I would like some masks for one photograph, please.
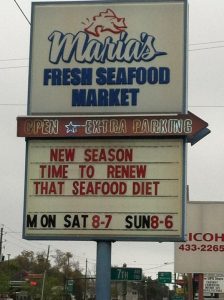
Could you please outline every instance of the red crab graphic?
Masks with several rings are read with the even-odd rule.
[[[99,13],[99,15],[94,16],[90,22],[88,19],[89,24],[87,26],[84,22],[83,24],[87,27],[84,28],[85,32],[86,32],[93,35],[97,37],[99,37],[101,32],[109,31],[115,34],[117,34],[125,30],[127,27],[125,23],[125,18],[121,18],[117,17],[113,10],[109,9],[106,9],[108,10]]]

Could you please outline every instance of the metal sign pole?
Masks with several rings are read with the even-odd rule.
[[[110,300],[111,298],[111,288],[110,284],[111,280],[111,242],[102,241],[98,241],[97,244],[97,255],[96,276],[96,300]]]
[[[203,289],[203,285],[204,277],[203,273],[199,273],[198,278],[199,282],[198,287],[198,299],[200,300],[204,300]]]

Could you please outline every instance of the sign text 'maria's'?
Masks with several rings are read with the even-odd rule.
[[[67,33],[65,34],[59,31],[55,31],[50,34],[48,38],[51,43],[49,57],[49,61],[54,64],[58,64],[60,60],[64,62],[69,63],[73,60],[80,63],[90,63],[97,62],[104,63],[107,61],[114,62],[116,61],[129,63],[134,61],[138,62],[143,61],[147,62],[152,60],[157,56],[162,55],[166,55],[166,52],[157,51],[154,46],[155,37],[144,32],[141,33],[139,39],[132,38],[128,39],[128,32],[121,32],[118,40],[114,40],[112,36],[108,36],[102,41],[95,39],[90,39],[88,34],[80,30],[77,34]]]

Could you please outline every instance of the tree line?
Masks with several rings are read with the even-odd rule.
[[[22,292],[27,295],[27,299],[36,300],[40,300],[43,295],[43,300],[68,300],[72,299],[79,300],[95,300],[95,274],[91,276],[87,274],[86,270],[81,269],[79,262],[75,260],[73,254],[70,252],[63,252],[60,250],[56,250],[54,254],[48,260],[46,252],[36,252],[23,250],[19,255],[12,259],[0,262],[0,296],[7,295],[13,299],[19,299],[15,296]],[[138,299],[151,300],[160,300],[169,295],[168,287],[162,284],[157,281],[143,275],[142,281],[138,282],[127,282],[128,290],[137,291]],[[111,282],[111,294],[113,299],[118,299],[118,296],[124,294],[122,282]],[[74,284],[74,289],[68,289],[68,281]],[[42,296],[43,290],[43,279],[44,281],[44,293]],[[45,272],[45,281],[43,278]]]

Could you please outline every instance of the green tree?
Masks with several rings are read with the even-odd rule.
[[[56,250],[55,255],[52,256],[54,259],[55,264],[55,268],[59,271],[61,279],[62,279],[61,284],[63,287],[65,295],[66,293],[66,283],[68,279],[70,279],[74,280],[75,284],[75,296],[77,300],[81,300],[83,299],[84,287],[84,277],[79,268],[79,266],[78,262],[74,261],[73,256],[70,252],[63,252],[60,250]]]
[[[4,274],[3,272],[0,272],[0,294],[8,293],[10,288],[10,284],[9,281],[10,281],[9,276],[8,274]]]
[[[38,279],[30,277],[29,274],[43,274],[46,269],[46,277],[44,289],[44,300],[53,300],[70,299],[70,296],[66,297],[65,288],[67,279],[71,279],[75,281],[75,295],[77,300],[83,300],[84,282],[84,276],[79,268],[79,263],[75,261],[71,252],[63,252],[57,249],[53,256],[53,260],[46,261],[47,256],[46,252],[39,252],[35,253],[32,251],[27,251],[23,250],[17,257],[9,261],[1,262],[0,267],[0,293],[11,293],[11,295],[18,291],[25,291],[35,300],[39,300],[41,296],[43,278]],[[20,287],[10,287],[10,281],[22,281],[25,283]],[[37,285],[31,285],[31,281],[37,282]]]
[[[15,259],[20,270],[21,269],[29,271],[33,268],[35,258],[34,257],[34,253],[33,251],[29,251],[23,250],[20,255],[18,255]]]
[[[161,300],[169,295],[169,288],[164,284],[159,283],[158,280],[154,280],[149,277],[143,276],[143,280],[141,282],[135,283],[130,283],[133,289],[137,290],[139,297],[146,300],[152,299],[155,300]]]
[[[149,277],[148,277],[145,282],[146,284],[147,300],[150,299],[158,300],[162,300],[164,298],[162,297],[167,297],[169,294],[169,288],[164,284],[159,283],[158,280],[153,280]]]

